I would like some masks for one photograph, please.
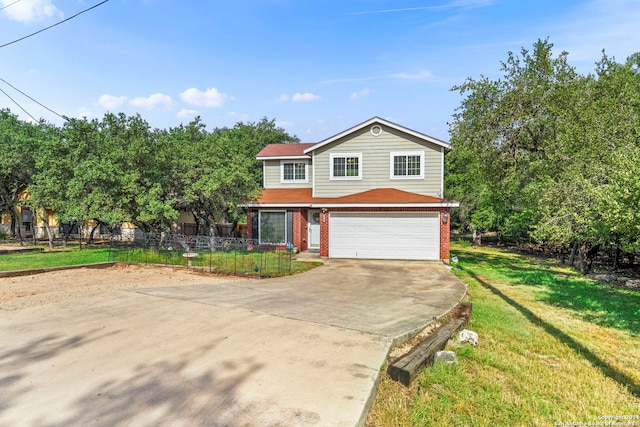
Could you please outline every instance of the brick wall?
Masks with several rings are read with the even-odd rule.
[[[321,257],[329,257],[329,215],[327,209],[321,209],[320,214],[320,249],[319,253]]]
[[[440,211],[440,259],[448,263],[450,254],[450,212],[449,208],[445,208]],[[447,219],[446,224],[444,221],[443,216],[446,215]]]

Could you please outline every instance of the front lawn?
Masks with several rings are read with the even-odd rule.
[[[77,248],[64,251],[51,251],[8,254],[0,255],[0,271],[19,270],[86,264],[111,261],[134,263],[186,266],[186,260],[180,251],[156,251],[140,249],[123,249],[111,250],[107,248],[78,250]],[[310,262],[291,260],[288,252],[278,251],[263,252],[257,251],[233,251],[227,252],[217,251],[215,252],[201,252],[192,262],[192,266],[217,274],[236,274],[267,277],[280,276],[299,273],[320,266],[322,262]]]
[[[458,353],[458,365],[427,368],[409,389],[394,383],[384,374],[376,401],[367,421],[367,426],[523,426],[540,425],[549,426],[573,423],[593,424],[606,421],[605,416],[640,417],[640,291],[602,285],[586,279],[574,271],[550,261],[523,256],[493,248],[475,248],[452,244],[452,255],[458,256],[459,264],[452,269],[469,286],[473,304],[473,314],[469,328],[479,333],[479,345],[475,347],[450,348]],[[625,421],[637,422],[640,426],[640,418]]]

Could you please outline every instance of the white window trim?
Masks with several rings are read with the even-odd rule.
[[[362,172],[363,168],[362,153],[334,153],[330,155],[330,172],[329,176],[330,180],[362,180]],[[348,157],[354,157],[358,158],[358,176],[352,177],[354,176],[334,177],[334,158],[346,158]]]
[[[390,179],[400,179],[404,180],[411,179],[424,179],[424,171],[425,155],[424,151],[404,151],[400,152],[390,152]],[[420,156],[420,175],[394,175],[394,158],[397,156]]]
[[[284,242],[288,242],[289,240],[288,241],[289,236],[287,236],[287,211],[285,210],[259,210],[258,213],[258,229],[259,243],[262,244],[262,224],[260,216],[261,216],[263,212],[268,213],[284,213],[285,223],[284,231],[285,233],[285,238]],[[271,242],[264,242],[267,243],[273,243]]]
[[[307,158],[303,160],[280,160],[280,172],[281,178],[280,182],[284,184],[291,183],[308,183],[309,167]],[[294,163],[292,164],[301,163],[305,163],[305,179],[301,180],[302,179],[284,179],[284,165],[288,163]]]

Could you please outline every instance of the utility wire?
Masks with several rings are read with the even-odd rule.
[[[37,123],[39,121],[32,115],[23,107],[9,95],[1,88],[0,87],[0,91],[3,93],[12,101],[23,111],[28,115]]]
[[[68,117],[67,117],[56,112],[50,108],[46,106],[30,96],[14,86],[12,84],[0,77],[0,80],[15,90],[39,105],[64,120],[68,120]],[[3,91],[5,94],[6,96],[6,92]]]
[[[38,31],[18,39],[11,42],[0,45],[0,48],[2,48],[30,37],[40,33],[58,25],[70,20],[105,3],[110,0],[105,0],[97,4],[80,12],[79,12],[72,16],[56,23]]]
[[[14,1],[14,2],[0,8],[0,11],[9,7],[21,1],[22,0],[18,0]]]

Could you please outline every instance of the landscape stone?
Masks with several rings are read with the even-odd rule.
[[[458,340],[462,343],[467,342],[475,347],[478,343],[478,334],[475,332],[469,330],[463,329],[459,334]]]
[[[457,362],[457,357],[455,352],[451,351],[439,351],[435,353],[434,360],[434,364],[440,364],[438,363],[449,365],[458,363]]]
[[[629,288],[640,288],[640,279],[630,279],[625,282],[625,286]]]

